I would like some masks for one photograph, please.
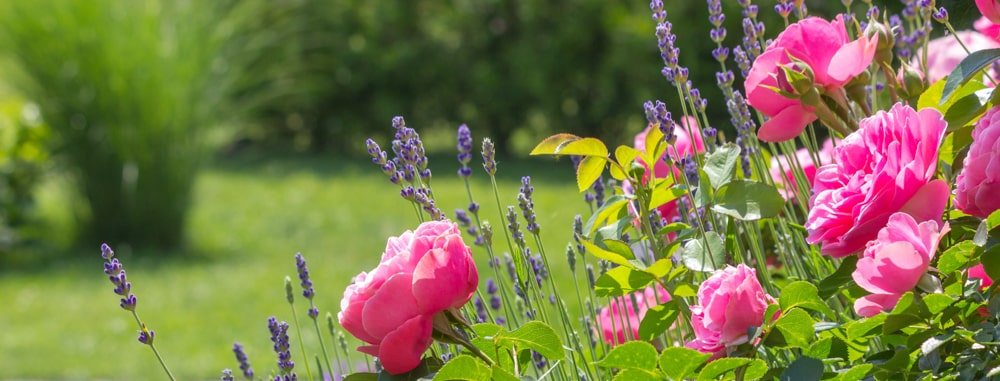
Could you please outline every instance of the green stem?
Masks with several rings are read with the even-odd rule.
[[[295,325],[297,335],[300,346],[300,350],[302,351],[303,361],[307,374],[307,378],[311,381],[312,379],[312,375],[311,370],[309,366],[309,362],[306,356],[306,352],[303,341],[300,326],[298,322],[297,316],[296,312],[294,308],[294,303],[289,303]]]

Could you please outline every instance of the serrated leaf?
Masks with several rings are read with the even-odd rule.
[[[476,358],[468,355],[460,355],[445,363],[433,378],[434,381],[449,380],[476,381],[489,381],[492,377],[492,372],[489,366]]]
[[[747,366],[746,373],[744,379],[751,380],[762,377],[767,372],[767,364],[758,359],[738,358],[721,358],[713,361],[704,366],[697,376],[697,381],[703,381],[714,380],[725,374],[733,371],[743,366]]]
[[[962,241],[944,251],[939,258],[937,264],[938,270],[945,274],[949,274],[965,266],[971,259],[977,247],[970,241]]]
[[[790,364],[780,376],[779,380],[784,381],[818,381],[822,379],[824,374],[824,365],[822,361],[814,358],[804,356],[798,358]]]
[[[862,380],[871,370],[875,366],[872,364],[862,364],[855,366],[840,374],[837,379],[839,381],[851,381]]]
[[[637,369],[626,369],[617,373],[612,379],[614,381],[661,381],[663,378],[662,374],[654,370],[653,371]]]
[[[545,139],[541,142],[537,144],[529,154],[530,155],[543,155],[548,154],[550,155],[555,154],[563,147],[567,144],[582,139],[578,136],[566,133],[561,133],[559,134],[553,135]]]
[[[927,308],[931,314],[937,314],[941,312],[946,308],[951,305],[954,301],[951,296],[944,294],[929,294],[923,297],[923,303]]]
[[[604,249],[586,240],[581,240],[580,243],[586,248],[586,252],[598,258],[603,259],[616,264],[630,268],[636,267],[630,263],[629,259],[618,253]]]
[[[652,275],[645,272],[636,270],[626,267],[617,267],[611,269],[597,279],[595,283],[595,294],[598,296],[620,296],[644,289],[652,283],[654,279]]]
[[[776,216],[781,212],[784,204],[784,199],[774,186],[753,181],[745,180],[737,180],[728,183],[720,189],[716,196],[715,203],[712,207],[713,211],[730,216],[739,220],[752,221]]]
[[[491,368],[492,372],[493,381],[521,381],[517,377],[505,370],[500,367],[495,365]]]
[[[642,152],[634,148],[625,145],[621,145],[616,148],[615,153],[615,158],[619,165],[624,168],[628,168],[631,163],[641,156],[642,156]]]
[[[658,305],[649,308],[640,323],[638,332],[640,340],[650,341],[659,335],[663,333],[672,326],[677,319],[679,312],[676,301],[671,301]]]
[[[681,259],[685,266],[694,271],[711,272],[724,267],[726,263],[726,255],[722,238],[719,234],[713,231],[707,231],[702,238],[691,239],[682,246]]]
[[[867,339],[883,325],[888,315],[882,314],[877,315],[850,323],[847,327],[847,331],[848,339],[852,341],[867,341]]]
[[[942,345],[950,341],[955,338],[955,335],[949,333],[947,334],[936,336],[929,338],[922,343],[920,347],[922,355],[927,355],[934,351]]]
[[[577,155],[591,157],[598,157],[604,159],[608,157],[609,152],[603,142],[595,138],[582,138],[577,140],[571,141],[557,148],[555,153],[561,155]]]
[[[853,282],[852,273],[855,271],[858,258],[857,256],[849,256],[842,259],[839,267],[834,273],[820,281],[818,286],[819,296],[823,301],[844,288],[846,284]]]
[[[673,180],[669,178],[665,179],[658,179],[656,187],[652,191],[648,210],[654,209],[662,205],[675,200],[687,193],[687,188],[682,184],[673,184]]]
[[[703,169],[707,176],[712,187],[717,190],[722,186],[726,184],[732,179],[735,172],[736,164],[739,159],[740,147],[732,143],[728,143],[706,156]]]
[[[606,200],[604,204],[595,212],[591,216],[585,224],[582,230],[587,234],[593,233],[596,230],[604,226],[606,222],[617,217],[622,217],[628,214],[625,208],[628,204],[629,200],[624,195],[614,195]]]
[[[606,368],[631,369],[655,370],[657,363],[657,351],[650,343],[643,341],[630,341],[613,348],[604,358],[594,365]]]
[[[499,343],[515,345],[519,349],[531,349],[547,359],[552,360],[559,360],[565,357],[561,342],[557,334],[551,327],[544,323],[539,321],[531,321],[518,328],[508,333],[501,333],[494,339]]]
[[[672,380],[681,380],[691,378],[696,370],[707,360],[712,356],[693,349],[682,347],[668,347],[661,352],[658,362],[661,370]]]
[[[787,311],[794,307],[800,307],[819,312],[824,314],[829,317],[835,317],[833,312],[819,297],[817,288],[813,284],[802,281],[798,281],[789,284],[781,289],[781,294],[779,298],[779,303],[782,309]]]
[[[804,355],[815,358],[821,358],[825,359],[830,357],[833,345],[833,337],[827,337],[819,340],[809,346],[808,349],[803,352]]]
[[[958,64],[947,77],[942,92],[941,98],[937,105],[944,105],[960,86],[964,84],[977,75],[984,69],[997,60],[1000,56],[1000,49],[986,49],[971,53]]]
[[[981,255],[981,261],[986,274],[992,279],[1000,279],[1000,245],[995,245]]]
[[[799,348],[807,348],[815,336],[813,327],[814,321],[804,310],[797,308],[785,312],[775,323],[774,327],[781,332],[785,342],[785,346]]]
[[[626,243],[620,240],[610,239],[606,239],[601,241],[609,251],[611,251],[629,260],[635,259],[635,257],[631,247]]]
[[[599,179],[604,170],[606,163],[606,158],[597,156],[589,156],[583,158],[578,165],[576,175],[577,179],[578,191],[583,192],[590,188],[593,183]]]

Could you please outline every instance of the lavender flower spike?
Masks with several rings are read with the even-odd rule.
[[[271,334],[271,340],[274,344],[273,348],[279,357],[277,362],[281,376],[280,380],[294,380],[298,377],[293,373],[294,363],[291,359],[291,355],[289,345],[289,338],[287,334],[289,324],[283,321],[279,323],[276,318],[272,316],[268,320],[268,327]]]
[[[482,154],[484,161],[483,165],[486,172],[492,176],[496,173],[496,169],[495,148],[493,142],[488,138],[484,138],[482,145]]]
[[[246,378],[252,380],[254,376],[254,371],[250,364],[247,356],[244,350],[243,345],[238,342],[234,342],[232,350],[234,352],[236,359],[240,363],[240,368]]]
[[[311,301],[315,294],[315,292],[310,277],[309,271],[305,260],[301,253],[297,253],[295,256],[298,275],[301,283],[300,284],[303,289],[302,296]]]
[[[101,245],[102,257],[107,261],[104,265],[104,272],[115,287],[112,292],[123,297],[120,300],[120,307],[125,310],[130,311],[134,311],[136,306],[137,301],[135,295],[131,293],[131,284],[127,279],[126,273],[123,267],[116,257],[114,259],[114,251],[105,243]]]

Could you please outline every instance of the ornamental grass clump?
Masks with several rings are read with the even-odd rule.
[[[381,257],[369,256],[374,269],[346,281],[337,320],[328,312],[328,328],[344,358],[316,358],[317,371],[305,370],[309,377],[352,373],[347,380],[531,380],[734,380],[991,379],[1000,375],[1000,300],[993,280],[1000,276],[1000,213],[988,197],[997,161],[994,118],[999,106],[992,77],[982,73],[1000,58],[1000,49],[968,53],[940,80],[931,82],[928,75],[939,62],[927,59],[928,43],[936,24],[955,34],[946,12],[931,1],[905,1],[901,14],[885,15],[871,1],[843,1],[845,13],[824,17],[810,14],[804,1],[780,0],[769,13],[747,0],[738,0],[743,36],[729,45],[721,1],[708,0],[717,81],[732,129],[709,126],[711,105],[696,88],[674,42],[683,31],[674,29],[660,0],[650,3],[665,77],[682,103],[680,110],[668,110],[662,100],[645,103],[646,124],[632,144],[610,148],[598,139],[565,134],[552,135],[537,144],[530,154],[570,158],[580,199],[592,212],[563,227],[571,236],[556,261],[540,234],[547,206],[537,201],[542,185],[525,176],[516,195],[500,193],[495,177],[500,168],[491,139],[481,139],[482,173],[474,163],[472,130],[463,124],[457,131],[458,177],[466,184],[467,201],[446,206],[431,186],[431,170],[418,133],[398,117],[393,119],[394,138],[387,153],[373,139],[365,142],[374,163],[412,211],[414,229],[389,238]],[[272,317],[280,361],[271,379],[292,378],[287,329]],[[297,273],[313,318],[315,291],[340,287],[313,285],[303,258],[296,257]],[[493,194],[478,199],[469,185],[473,176],[488,176]],[[759,17],[781,17],[785,30],[770,34]],[[339,365],[363,353],[367,371]],[[125,276],[115,280],[119,295],[128,296]],[[363,342],[352,351],[343,330]],[[997,2],[977,2],[987,17]],[[234,345],[238,363],[246,375],[249,366]],[[494,209],[500,221],[486,221],[485,208]],[[731,142],[723,131],[737,132]],[[453,220],[442,210],[455,210]]]

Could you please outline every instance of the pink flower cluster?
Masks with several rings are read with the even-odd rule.
[[[786,141],[799,135],[807,125],[817,119],[814,106],[804,103],[802,99],[787,97],[778,93],[775,89],[789,90],[784,69],[795,71],[812,78],[814,86],[833,97],[843,97],[841,88],[854,77],[863,72],[873,60],[877,45],[877,39],[864,37],[850,42],[842,17],[838,16],[833,23],[813,16],[787,26],[754,62],[748,74],[744,85],[746,90],[748,103],[770,119],[758,129],[758,136],[762,141],[775,142]],[[806,65],[808,69],[798,66],[794,59]]]
[[[902,211],[911,214],[917,221],[940,220],[948,199],[949,187],[945,182],[934,178],[938,157],[938,150],[947,126],[939,111],[929,108],[916,111],[907,105],[896,104],[887,112],[882,110],[871,117],[861,120],[859,130],[847,136],[833,151],[835,163],[822,166],[815,177],[806,227],[809,233],[807,240],[810,244],[821,244],[821,253],[840,258],[861,251],[868,242],[876,238],[879,230],[886,226],[892,214]]]
[[[456,310],[468,302],[478,285],[478,273],[469,248],[462,240],[458,227],[452,221],[431,221],[423,223],[414,231],[406,231],[401,236],[389,238],[380,263],[372,272],[359,274],[345,291],[338,318],[342,327],[356,337],[370,344],[357,349],[362,352],[379,358],[383,367],[392,374],[407,372],[417,366],[423,353],[432,342],[433,321],[438,314],[448,310]]]
[[[671,297],[661,285],[657,284],[644,290],[629,295],[613,298],[610,305],[602,309],[597,316],[597,326],[604,341],[613,346],[622,344],[629,340],[639,338],[639,325],[649,309],[654,306],[670,301]]]
[[[706,353],[712,353],[714,358],[724,357],[726,348],[749,342],[748,331],[749,327],[760,327],[764,322],[767,305],[778,303],[773,297],[765,293],[756,276],[756,270],[739,263],[736,267],[729,266],[716,272],[702,283],[697,294],[698,304],[691,307],[691,322],[695,335],[695,339],[687,343],[687,347]]]

